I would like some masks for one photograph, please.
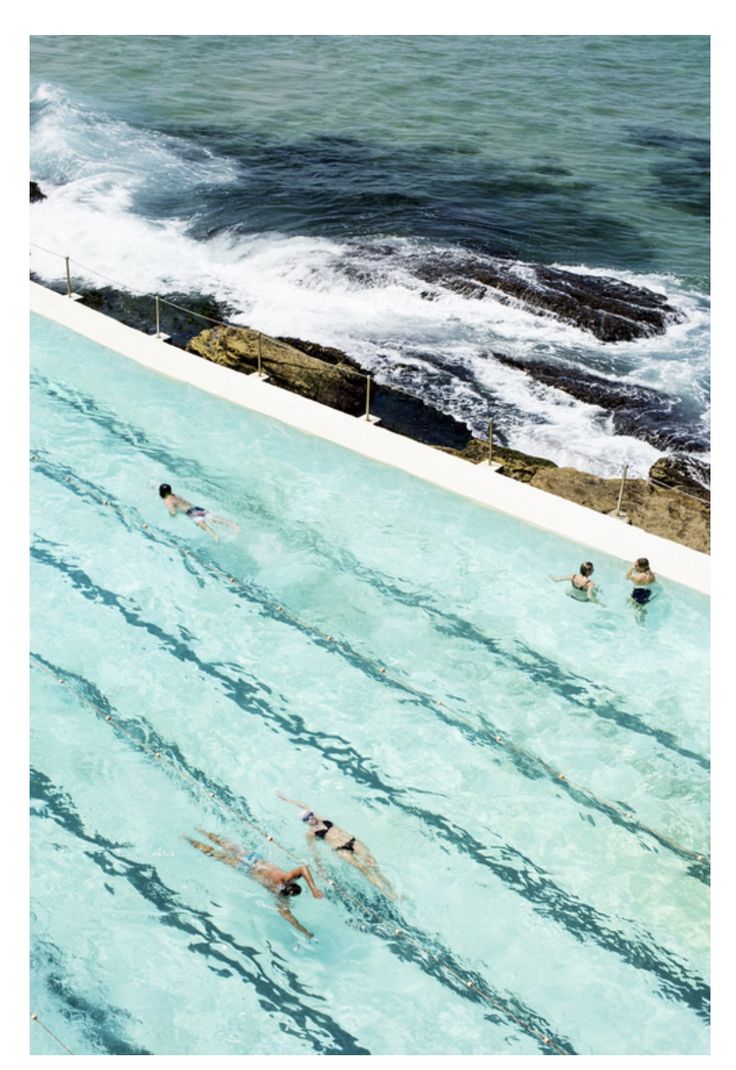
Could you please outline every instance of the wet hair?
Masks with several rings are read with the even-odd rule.
[[[648,558],[642,557],[636,560],[636,564],[637,568],[644,571],[649,570],[649,563]]]
[[[301,894],[301,886],[295,881],[289,881],[283,885],[280,891],[280,894],[287,897]]]
[[[580,564],[580,574],[585,577],[589,576],[594,570],[593,562],[588,561]]]
[[[172,493],[172,489],[170,485],[166,483],[162,483],[159,487],[159,494],[161,498],[165,498]]]

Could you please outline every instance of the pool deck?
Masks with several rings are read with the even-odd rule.
[[[561,567],[577,568],[577,556],[586,557],[589,551],[600,551],[627,563],[642,555],[649,558],[656,574],[710,595],[710,556],[496,473],[484,464],[477,465],[392,432],[359,417],[353,417],[287,391],[258,378],[215,364],[126,326],[72,299],[30,282],[30,311],[48,318],[167,377],[188,383],[206,392],[275,419],[308,434],[323,438],[374,460],[399,469],[487,507],[563,537],[578,545],[569,562],[561,562]]]

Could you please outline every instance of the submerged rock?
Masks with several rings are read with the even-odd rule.
[[[40,188],[37,182],[30,180],[30,203],[41,201],[47,199],[45,195]]]
[[[455,291],[469,298],[482,299],[490,293],[497,299],[513,302],[535,314],[551,314],[563,321],[591,333],[604,342],[625,341],[664,333],[669,325],[684,320],[684,315],[668,303],[665,296],[645,288],[632,285],[611,277],[581,274],[540,264],[530,264],[493,258],[472,259],[449,254],[441,258],[414,264],[414,270],[423,280]],[[433,296],[431,291],[425,291],[427,300]]]

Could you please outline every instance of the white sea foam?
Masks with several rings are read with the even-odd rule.
[[[64,279],[64,256],[71,257],[73,276],[95,286],[108,282],[139,293],[209,293],[235,310],[232,318],[272,334],[294,336],[347,350],[381,379],[403,384],[482,434],[495,411],[509,445],[605,475],[615,475],[626,462],[634,475],[644,475],[660,451],[637,439],[615,435],[611,419],[598,407],[585,404],[493,359],[493,352],[585,367],[601,375],[682,395],[705,415],[708,392],[708,300],[669,277],[617,271],[615,277],[662,292],[687,318],[661,336],[610,345],[550,315],[538,315],[501,295],[475,300],[427,281],[414,272],[418,260],[442,257],[448,250],[410,239],[382,239],[381,247],[316,237],[221,232],[204,241],[190,234],[191,219],[147,219],[136,211],[136,195],[161,185],[184,189],[245,181],[235,165],[172,137],[145,133],[105,116],[81,112],[48,86],[39,86],[34,97],[41,110],[32,129],[33,174],[49,176],[41,183],[48,200],[32,206],[32,269],[45,279]],[[615,273],[582,265],[563,265],[565,270],[607,275]],[[519,263],[518,272],[530,274],[532,267]]]

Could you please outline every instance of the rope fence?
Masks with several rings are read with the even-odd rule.
[[[269,346],[286,352],[288,347],[278,340],[244,324],[233,324],[186,307],[158,294],[154,294],[114,279],[78,261],[74,261],[77,267],[120,290],[131,292],[141,297],[148,297],[155,301],[155,337],[164,339],[169,337],[160,333],[159,306],[164,305],[189,316],[226,329],[245,329],[257,335],[257,376],[263,378],[263,364],[262,343],[264,337],[268,339]],[[705,487],[702,496],[668,484],[647,475],[646,482],[656,487],[701,503],[709,508],[709,491]],[[369,421],[374,420],[370,412],[372,381],[371,375],[349,367],[341,367],[341,374],[355,375],[365,381],[366,393],[364,420]],[[31,247],[65,261],[68,281],[68,296],[71,296],[71,279],[69,272],[70,258],[31,241]],[[623,465],[618,504],[611,514],[626,520],[626,514],[622,510],[623,493],[628,471],[628,465]],[[492,464],[494,419],[490,419],[488,427],[486,464],[494,469],[502,466],[498,463]]]
[[[132,292],[138,296],[150,298],[155,302],[155,337],[169,337],[161,335],[158,311],[160,305],[165,305],[189,316],[226,329],[242,329],[250,331],[257,335],[257,347],[258,376],[262,378],[262,339],[267,338],[270,347],[288,352],[289,347],[275,338],[245,324],[234,324],[186,307],[158,294],[154,294],[114,279],[78,261],[73,261],[75,265],[83,271],[100,279],[119,290]],[[341,367],[341,373],[355,376],[366,382],[366,419],[370,420],[369,408],[370,402],[371,375],[349,367]],[[68,296],[71,296],[71,283],[69,273],[70,258],[30,241],[31,247],[64,260],[66,265],[68,284]]]

